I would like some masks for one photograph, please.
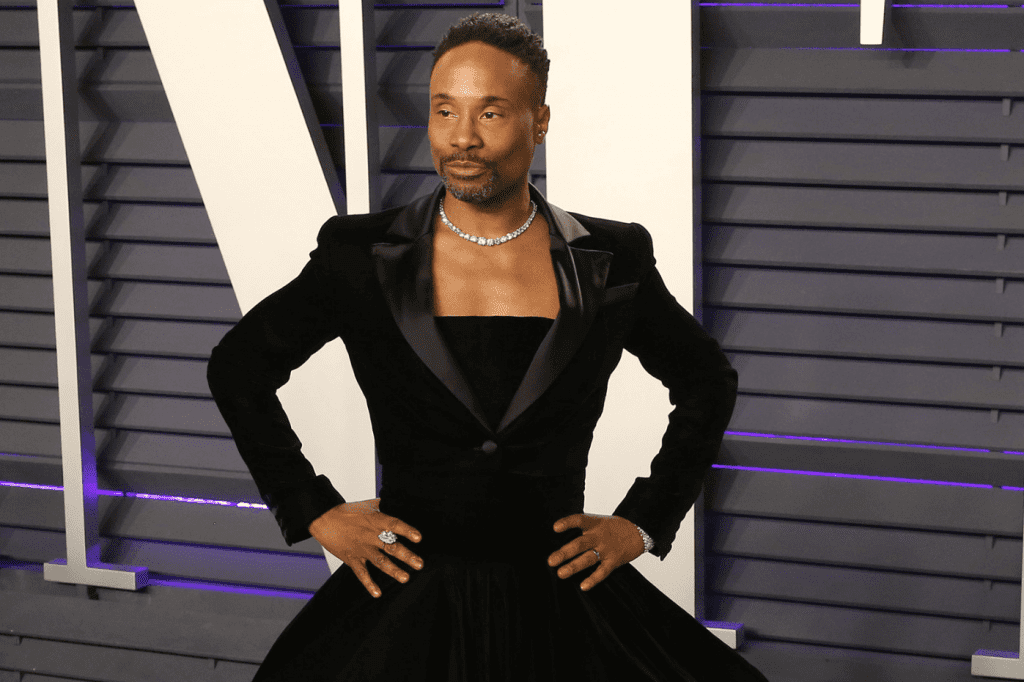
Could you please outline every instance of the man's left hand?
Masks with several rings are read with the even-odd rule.
[[[583,530],[583,535],[566,544],[549,557],[548,564],[553,567],[571,559],[569,563],[558,569],[559,578],[567,578],[580,571],[599,563],[599,567],[582,582],[581,587],[585,592],[602,581],[616,568],[635,559],[644,552],[644,543],[635,523],[621,517],[581,513],[568,516],[557,520],[554,525],[555,532],[563,532],[575,526]],[[599,558],[592,549],[596,549],[601,554]]]

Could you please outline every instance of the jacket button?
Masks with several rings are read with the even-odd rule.
[[[481,446],[481,450],[486,454],[492,454],[498,449],[498,445],[492,440],[486,440]]]

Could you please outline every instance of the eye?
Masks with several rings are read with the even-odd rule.
[[[485,116],[499,117],[500,115],[495,112],[489,111],[482,114]]]
[[[438,111],[438,114],[442,116],[443,117],[447,117],[444,115],[452,113],[448,110],[442,109]]]

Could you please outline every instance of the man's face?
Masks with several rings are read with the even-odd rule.
[[[456,47],[445,53],[435,66],[430,80],[431,110],[428,127],[433,163],[449,194],[462,201],[479,204],[504,196],[508,190],[522,185],[528,173],[539,131],[547,128],[547,106],[534,107],[535,79],[525,64],[507,52],[481,42],[474,41]],[[459,168],[460,163],[475,165]]]

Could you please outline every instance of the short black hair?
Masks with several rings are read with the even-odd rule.
[[[537,79],[539,90],[535,104],[540,105],[544,103],[550,62],[540,36],[530,30],[523,22],[511,15],[499,13],[474,13],[458,21],[449,28],[434,51],[431,73],[438,60],[447,52],[453,48],[472,41],[479,41],[502,50],[516,57],[526,65]]]

